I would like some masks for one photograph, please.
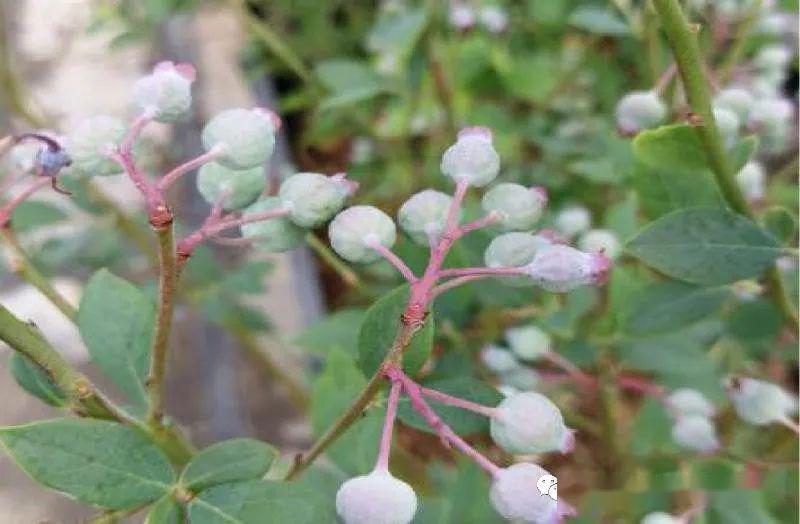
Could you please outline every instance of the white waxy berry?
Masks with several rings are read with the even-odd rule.
[[[491,268],[508,267],[522,267],[528,265],[533,259],[536,253],[544,247],[553,244],[551,240],[542,235],[533,235],[528,233],[510,232],[494,238],[485,251],[484,258],[486,266]],[[496,280],[502,284],[515,287],[531,286],[533,283],[529,278],[524,277],[503,277]]]
[[[372,262],[382,257],[372,246],[381,245],[389,249],[396,241],[396,233],[395,224],[389,216],[375,207],[362,205],[348,208],[337,215],[329,225],[329,236],[332,248],[343,258],[351,262],[364,263]]]
[[[497,346],[491,345],[482,349],[480,353],[481,360],[485,366],[495,373],[500,374],[509,373],[521,367],[520,364],[510,350]]]
[[[730,149],[737,144],[739,136],[740,121],[738,116],[731,110],[721,107],[714,107],[713,112],[718,129],[726,148]]]
[[[208,203],[213,205],[220,202],[225,210],[239,209],[253,203],[263,191],[266,185],[266,176],[263,168],[259,167],[243,170],[233,170],[215,162],[211,162],[201,167],[198,173],[196,181],[198,191]]]
[[[507,183],[502,183],[491,188],[484,196],[482,200],[482,207],[488,213],[496,213],[500,216],[499,226],[506,231],[522,231],[531,229],[541,216],[547,201],[547,192],[541,188],[527,188],[519,184]]]
[[[300,226],[308,228],[316,227],[327,221],[342,209],[348,196],[352,193],[357,184],[347,180],[343,174],[328,176],[316,173],[297,173],[284,181],[281,185],[279,192],[279,196],[284,206],[290,210],[290,218]]]
[[[522,522],[536,524],[550,524],[558,522],[561,515],[559,503],[548,495],[541,494],[538,485],[540,479],[546,476],[552,476],[547,470],[535,464],[529,463],[518,463],[502,469],[496,474],[490,489],[490,499],[493,506],[498,513],[506,519],[517,522]],[[557,495],[557,484],[550,488],[555,489]]]
[[[192,102],[191,85],[195,78],[195,69],[189,64],[175,64],[171,62],[161,62],[155,66],[152,73],[140,79],[134,84],[133,93],[133,103],[141,111],[150,113],[156,121],[168,123],[178,121],[187,116]]]
[[[108,153],[120,145],[127,133],[127,126],[123,121],[117,118],[108,116],[95,116],[81,121],[72,131],[67,138],[66,149],[71,158],[76,169],[89,175],[109,175],[122,173],[122,169],[118,163],[108,157]]]
[[[616,260],[621,253],[621,245],[619,239],[615,233],[609,230],[603,229],[593,229],[582,234],[578,241],[578,245],[581,250],[588,253],[602,253],[612,260]]]
[[[528,275],[541,287],[552,292],[566,292],[583,285],[594,284],[601,284],[605,282],[610,268],[610,260],[604,255],[600,253],[588,254],[568,246],[555,244],[544,248],[535,255],[534,259],[526,268]]]
[[[256,167],[264,163],[273,152],[277,127],[277,116],[265,109],[257,108],[253,109],[231,109],[220,112],[205,125],[202,134],[203,144],[206,150],[219,149],[223,152],[215,161],[233,169],[247,169]]]
[[[744,165],[736,176],[736,180],[746,199],[750,202],[756,202],[762,200],[765,196],[766,173],[762,165],[755,161],[750,161]]]
[[[740,122],[745,122],[754,103],[753,96],[747,90],[740,88],[729,88],[720,91],[714,98],[714,106],[732,111],[736,114]]]
[[[407,524],[411,522],[417,509],[417,500],[415,492],[409,484],[392,476],[387,470],[377,469],[367,475],[353,477],[341,485],[336,496],[336,511],[345,524]]]
[[[770,72],[782,72],[787,67],[792,56],[792,52],[787,47],[780,45],[771,45],[763,48],[758,52],[754,58],[754,64],[759,70]]]
[[[458,2],[451,2],[449,13],[449,21],[450,25],[459,30],[464,31],[471,29],[476,24],[476,15],[474,10],[471,6]]]
[[[543,353],[549,351],[551,344],[551,338],[546,332],[535,326],[525,326],[507,329],[504,336],[514,354],[522,360],[529,361],[534,361],[540,358]]]
[[[428,246],[431,238],[435,239],[439,237],[445,226],[448,211],[453,198],[445,193],[429,189],[415,194],[402,205],[398,212],[398,221],[400,228],[404,231],[418,244]]]
[[[504,32],[508,27],[508,16],[505,10],[496,5],[490,5],[482,8],[479,15],[481,24],[490,32],[496,34]]]
[[[693,415],[700,416],[708,418],[713,417],[716,411],[714,405],[700,392],[696,390],[688,388],[681,388],[674,391],[667,396],[665,400],[665,404],[674,417],[681,417]]]
[[[501,374],[500,378],[502,386],[512,388],[517,391],[528,391],[533,389],[539,385],[541,379],[539,374],[532,368],[521,366],[511,371]]]
[[[490,429],[492,438],[497,445],[512,454],[528,454],[558,451],[565,453],[571,451],[574,446],[573,430],[566,427],[560,411],[549,399],[539,393],[528,391],[504,399],[496,408],[496,414],[491,418]]]
[[[499,171],[500,166],[499,157],[492,144],[492,135],[490,129],[483,127],[470,127],[460,130],[456,143],[448,148],[443,155],[440,167],[442,172],[455,181],[466,181],[469,185],[479,187],[485,186],[495,179]]]
[[[640,524],[678,524],[681,522],[678,518],[666,513],[662,512],[655,512],[647,514],[641,521]]]
[[[797,399],[775,384],[750,378],[736,378],[731,380],[728,393],[740,418],[753,425],[765,425],[784,421],[797,411]]]
[[[253,240],[256,246],[270,252],[285,252],[296,248],[303,244],[306,232],[295,224],[284,215],[266,220],[242,225],[240,229],[243,237]],[[254,203],[244,210],[243,217],[253,214],[266,212],[281,207],[281,201],[275,197],[269,197]]]
[[[678,418],[672,428],[672,438],[679,446],[705,454],[713,453],[719,449],[719,443],[713,422],[704,416],[696,415],[690,415]]]
[[[749,115],[748,124],[752,129],[762,132],[777,134],[787,130],[791,123],[794,113],[794,109],[793,105],[789,100],[782,98],[766,98],[758,100],[754,103]]]
[[[574,205],[565,207],[558,212],[555,218],[555,223],[556,229],[567,237],[571,237],[589,229],[592,223],[592,219],[589,210],[581,206]]]
[[[615,111],[617,127],[620,133],[626,136],[632,136],[645,129],[657,126],[664,120],[667,114],[667,108],[656,93],[652,91],[636,91],[625,95],[618,103]]]

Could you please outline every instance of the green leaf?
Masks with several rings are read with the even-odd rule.
[[[262,524],[266,522],[302,524],[325,524],[337,522],[333,500],[314,490],[288,483],[257,481],[247,481],[220,485],[201,492],[189,505],[189,519],[192,524]]]
[[[26,200],[22,202],[13,212],[13,221],[14,229],[19,233],[28,232],[41,227],[51,225],[65,219],[67,215],[59,208],[51,204],[43,202]]]
[[[434,471],[433,478],[446,477],[438,482],[434,492],[442,497],[426,499],[421,506],[417,516],[413,519],[415,524],[462,524],[466,523],[493,524],[500,524],[507,522],[497,513],[489,502],[486,494],[489,489],[490,482],[485,473],[475,464],[466,460],[460,460],[456,468],[447,468],[444,472]],[[434,466],[437,470],[445,468],[439,466]]]
[[[185,521],[184,510],[182,506],[173,499],[171,495],[166,495],[152,506],[146,517],[145,524],[183,524]]]
[[[672,331],[703,319],[718,309],[729,295],[729,290],[724,287],[705,288],[674,282],[664,282],[650,286],[632,300],[625,324],[625,332],[634,335]]]
[[[56,419],[0,429],[0,440],[16,463],[34,480],[47,487],[62,492],[84,503],[111,509],[129,509],[154,501],[169,492],[175,476],[166,457],[144,437],[134,430],[116,423],[87,419]]]
[[[797,227],[797,220],[786,208],[778,206],[772,206],[766,210],[762,216],[761,221],[764,228],[783,245],[789,243],[794,238]]]
[[[401,322],[401,316],[405,309],[410,295],[410,289],[408,285],[404,284],[385,295],[371,306],[367,311],[358,335],[358,346],[359,364],[365,375],[370,376],[375,373],[392,345]],[[432,315],[429,315],[423,327],[416,332],[403,355],[403,366],[407,373],[412,375],[418,371],[429,357],[432,349],[434,330],[434,321]]]
[[[661,452],[671,451],[675,449],[670,433],[673,423],[663,404],[654,398],[645,398],[631,423],[629,450],[634,456],[651,456]]]
[[[153,305],[141,291],[128,282],[102,269],[90,279],[85,289],[80,303],[77,322],[80,333],[94,362],[111,378],[132,403],[144,404],[147,398],[144,383],[146,376],[154,327],[153,323],[155,313]]]
[[[329,354],[324,372],[315,381],[312,394],[311,419],[315,435],[320,435],[328,429],[350,405],[368,381],[358,368],[354,360],[340,349],[333,349]],[[326,450],[327,455],[339,468],[351,475],[368,471],[374,464],[377,454],[384,409],[371,409]]]
[[[764,507],[764,501],[759,491],[739,489],[735,490],[709,492],[707,519],[708,524],[777,524],[776,520],[771,517]]]
[[[523,54],[514,57],[513,65],[503,72],[502,77],[503,83],[509,93],[521,99],[536,103],[545,99],[557,85],[560,79],[559,68],[559,62],[551,56],[543,54]]]
[[[258,479],[264,476],[277,456],[277,451],[272,446],[257,440],[246,438],[238,438],[217,443],[205,448],[190,461],[181,475],[181,483],[192,491],[200,491],[214,485],[236,481]]]
[[[409,54],[421,36],[427,22],[426,10],[421,9],[405,9],[392,12],[384,12],[377,23],[370,32],[367,39],[367,47],[373,52],[391,52],[403,55]]]
[[[664,126],[644,131],[637,135],[632,144],[635,158],[650,166],[667,168],[671,171],[695,172],[706,169],[708,167],[705,153],[695,130],[690,126],[682,124]]]
[[[731,152],[733,167],[734,172],[738,173],[751,158],[758,148],[759,140],[755,134],[744,138],[738,142]]]
[[[626,36],[632,33],[627,23],[613,11],[607,8],[596,6],[582,6],[573,11],[569,18],[569,24],[575,27],[595,34],[611,36]]]
[[[671,277],[691,283],[707,285],[719,285],[758,276],[779,256],[781,252],[774,239],[749,219],[722,209],[700,209],[678,210],[657,220],[639,232],[627,245],[627,251],[646,264]]]
[[[44,370],[27,358],[17,353],[12,353],[9,366],[12,375],[17,383],[27,392],[49,405],[57,407],[62,407],[68,405],[67,397],[64,393],[47,375]]]
[[[450,395],[488,406],[496,406],[502,399],[502,395],[494,388],[483,381],[468,377],[459,377],[459,378],[434,381],[424,384],[428,388],[437,390]],[[446,424],[458,434],[467,435],[487,430],[489,426],[488,419],[484,416],[462,409],[436,403],[428,398],[428,402]],[[420,415],[414,411],[407,397],[403,397],[399,403],[398,416],[404,423],[423,431],[435,433]]]
[[[333,348],[340,348],[356,358],[358,349],[358,333],[365,316],[365,310],[359,309],[346,309],[337,311],[320,319],[306,328],[295,338],[294,343],[318,355],[324,356]]]
[[[386,90],[386,86],[382,79],[367,65],[358,61],[341,59],[336,59],[323,62],[317,65],[315,72],[321,83],[331,92],[331,96],[325,101],[324,106],[329,107],[338,106],[365,100],[370,98]]]
[[[771,300],[758,299],[739,303],[731,313],[726,322],[727,332],[734,337],[746,342],[765,341],[772,341],[777,337],[781,330],[783,324],[780,312]]]

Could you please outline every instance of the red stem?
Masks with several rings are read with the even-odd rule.
[[[477,413],[490,418],[496,416],[496,408],[487,406],[473,402],[457,397],[452,396],[442,392],[420,386],[419,388],[421,393],[426,396],[437,402],[467,410]]]
[[[52,180],[48,177],[42,177],[34,180],[33,183],[5,204],[0,210],[0,227],[4,227],[11,218],[14,211],[17,207],[34,193],[43,187],[49,185]]]
[[[460,268],[444,269],[438,272],[438,276],[441,278],[449,277],[472,276],[516,276],[527,275],[527,271],[522,267],[499,267],[495,268],[485,267],[469,267],[467,268]]]
[[[393,251],[377,241],[369,244],[369,246],[397,269],[408,282],[413,284],[418,280],[416,276],[413,272]]]
[[[218,207],[215,206],[201,227],[193,233],[181,240],[178,244],[177,251],[180,257],[184,259],[188,258],[192,254],[196,247],[206,240],[228,229],[255,222],[263,221],[283,216],[289,213],[288,209],[278,208],[267,211],[245,215],[244,217],[238,218],[234,215],[228,215],[223,217],[219,217]]]
[[[166,174],[157,184],[158,189],[162,191],[166,190],[180,178],[184,175],[218,158],[223,152],[222,148],[215,146],[208,151],[176,167]]]
[[[381,438],[379,451],[376,463],[375,469],[388,470],[390,450],[391,448],[393,428],[402,387],[402,383],[398,380],[392,380],[392,384],[388,400],[386,414]]]

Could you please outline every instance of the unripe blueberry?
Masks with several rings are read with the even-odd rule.
[[[765,425],[782,421],[797,411],[797,400],[791,395],[775,384],[750,378],[733,378],[729,384],[728,393],[740,418],[753,425]]]
[[[555,244],[544,248],[537,253],[533,260],[526,268],[529,275],[541,287],[552,292],[565,292],[580,286],[590,284],[600,284],[605,282],[610,268],[610,260],[602,253],[588,254],[568,246]]]
[[[610,230],[602,229],[594,229],[586,232],[581,236],[578,242],[578,246],[582,251],[590,253],[602,253],[612,260],[616,260],[621,252],[621,244],[616,234]]]
[[[371,246],[380,244],[389,249],[396,241],[396,231],[394,223],[390,217],[375,207],[362,205],[348,208],[337,215],[329,226],[329,236],[332,248],[343,258],[351,262],[365,263],[375,261],[382,257]]]
[[[591,227],[592,219],[589,210],[581,206],[574,205],[565,207],[558,212],[555,218],[555,223],[556,229],[567,237],[571,237],[589,229]]]
[[[500,378],[502,386],[513,388],[519,391],[528,391],[533,389],[539,385],[540,381],[540,376],[534,369],[527,367],[520,366],[506,373],[501,374]]]
[[[156,65],[152,73],[138,80],[135,84],[133,90],[133,103],[141,111],[150,113],[156,121],[167,123],[175,122],[186,116],[191,106],[192,99],[191,92],[191,85],[195,78],[194,68],[189,64],[175,64],[165,61]]]
[[[720,91],[714,98],[714,106],[727,109],[734,112],[741,122],[745,121],[748,117],[750,111],[754,103],[753,96],[747,90],[740,88],[729,88]]]
[[[240,227],[243,238],[252,239],[257,246],[271,252],[282,252],[294,249],[303,244],[306,232],[295,224],[285,216],[281,216],[272,219],[245,224]],[[275,209],[281,206],[280,200],[275,197],[269,197],[254,203],[244,210],[243,214],[244,218],[251,214],[261,213]]]
[[[502,183],[491,188],[484,196],[482,200],[482,207],[488,213],[498,213],[500,217],[499,226],[506,231],[521,231],[531,229],[541,216],[543,209],[547,202],[547,192],[541,188],[527,188],[519,184],[507,183]]]
[[[507,267],[522,267],[528,265],[533,259],[536,253],[544,247],[551,245],[552,241],[544,236],[525,233],[512,232],[495,237],[484,252],[485,265],[492,268]],[[533,284],[528,277],[504,277],[497,280],[502,284],[512,286],[529,286]]]
[[[398,222],[401,228],[418,244],[429,246],[429,237],[438,238],[445,226],[448,210],[452,201],[452,197],[439,191],[428,189],[415,194],[402,205],[398,213]]]
[[[511,372],[519,368],[520,365],[514,355],[508,350],[498,346],[491,345],[482,349],[480,353],[481,360],[486,367],[498,374],[503,374]]]
[[[516,356],[522,360],[529,361],[535,361],[544,353],[550,350],[551,343],[551,339],[549,335],[538,327],[532,325],[508,329],[505,333],[505,337],[511,349]]]
[[[640,524],[680,524],[680,520],[672,515],[662,512],[654,512],[647,515],[641,520]]]
[[[791,123],[794,113],[794,108],[792,104],[789,100],[782,98],[765,98],[758,100],[754,103],[750,113],[748,123],[749,127],[760,132],[763,131],[775,134],[787,130]]]
[[[316,227],[327,221],[343,208],[346,198],[352,193],[355,184],[347,180],[343,174],[330,176],[314,173],[297,173],[284,181],[281,185],[279,192],[279,196],[284,206],[289,209],[291,219],[300,226],[309,228]]]
[[[490,32],[495,34],[504,32],[508,27],[508,15],[500,6],[494,5],[489,5],[482,8],[480,12],[480,20],[482,25]]]
[[[740,171],[736,176],[736,181],[748,202],[756,202],[762,200],[765,195],[765,190],[766,174],[764,169],[760,163],[755,161],[750,161],[744,165]]]
[[[476,15],[474,10],[471,6],[458,2],[451,2],[449,13],[449,21],[450,25],[459,30],[464,31],[471,29],[476,24]]]
[[[456,143],[448,148],[443,155],[440,167],[442,172],[457,182],[463,179],[473,186],[480,187],[487,185],[495,179],[499,171],[499,157],[492,144],[492,135],[490,129],[483,127],[471,127],[460,130]]]
[[[417,499],[414,491],[409,484],[392,476],[387,470],[377,469],[367,475],[353,477],[341,485],[336,496],[336,509],[338,514],[346,524],[407,524],[411,522],[417,509]]]
[[[713,404],[700,392],[696,390],[688,388],[681,388],[674,391],[666,397],[665,404],[674,417],[681,417],[694,415],[709,418],[714,416],[716,410]]]
[[[517,522],[522,522],[536,524],[551,524],[559,522],[564,514],[564,506],[560,506],[558,502],[549,496],[541,494],[538,487],[539,479],[550,474],[547,470],[535,464],[529,463],[518,463],[502,469],[496,474],[490,489],[490,499],[493,506],[498,513],[506,519]],[[556,484],[551,489],[558,489]]]
[[[52,177],[57,177],[64,168],[68,167],[73,163],[71,158],[64,149],[52,150],[48,147],[41,147],[36,156],[36,167],[41,176]]]
[[[205,125],[202,134],[202,139],[205,149],[221,148],[223,153],[216,161],[232,169],[246,169],[253,168],[262,164],[270,157],[274,148],[277,116],[263,108],[254,109],[231,109],[220,112]]]
[[[722,139],[726,148],[730,149],[737,143],[739,136],[739,132],[740,122],[738,116],[732,111],[722,107],[714,107],[713,111],[714,117]]]
[[[117,118],[108,116],[95,116],[82,121],[72,130],[67,140],[66,149],[73,161],[75,168],[89,175],[108,175],[121,173],[122,169],[119,164],[106,156],[109,152],[120,145],[127,132],[127,126],[123,121]]]
[[[699,452],[704,454],[713,453],[719,449],[719,443],[714,425],[708,418],[698,415],[689,415],[677,419],[672,429],[672,438],[679,446]]]
[[[512,454],[528,454],[558,451],[565,453],[570,452],[574,446],[573,430],[566,427],[560,411],[551,401],[541,394],[529,391],[506,398],[496,407],[496,415],[491,418],[490,429],[492,438],[497,445]]]
[[[792,56],[792,52],[784,46],[780,45],[771,45],[763,48],[758,52],[754,58],[754,63],[757,68],[764,71],[778,71],[782,72],[787,66]]]
[[[205,200],[212,205],[221,201],[224,209],[228,210],[239,209],[253,203],[263,191],[266,185],[266,176],[263,168],[259,167],[243,170],[233,170],[215,162],[211,162],[201,167],[198,173],[196,181],[198,190]]]
[[[655,91],[635,91],[624,96],[618,103],[616,109],[616,116],[617,128],[622,135],[632,136],[644,129],[655,127],[663,121],[667,114],[667,108]]]

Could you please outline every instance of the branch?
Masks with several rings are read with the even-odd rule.
[[[33,286],[43,295],[70,320],[74,322],[77,315],[77,309],[51,284],[49,280],[34,267],[14,232],[8,224],[0,229],[0,235],[6,246],[9,266],[19,278]]]
[[[215,146],[208,151],[176,167],[161,178],[157,184],[159,190],[164,191],[173,185],[179,179],[184,175],[218,158],[223,153],[223,147]]]
[[[700,123],[695,128],[715,178],[729,206],[735,211],[752,219],[754,216],[736,181],[734,173],[714,118],[704,65],[696,37],[682,11],[678,0],[652,0],[666,33],[682,78],[688,101],[694,114],[700,117]],[[766,278],[773,298],[794,331],[798,332],[798,314],[788,296],[779,269],[773,265],[768,271]]]

